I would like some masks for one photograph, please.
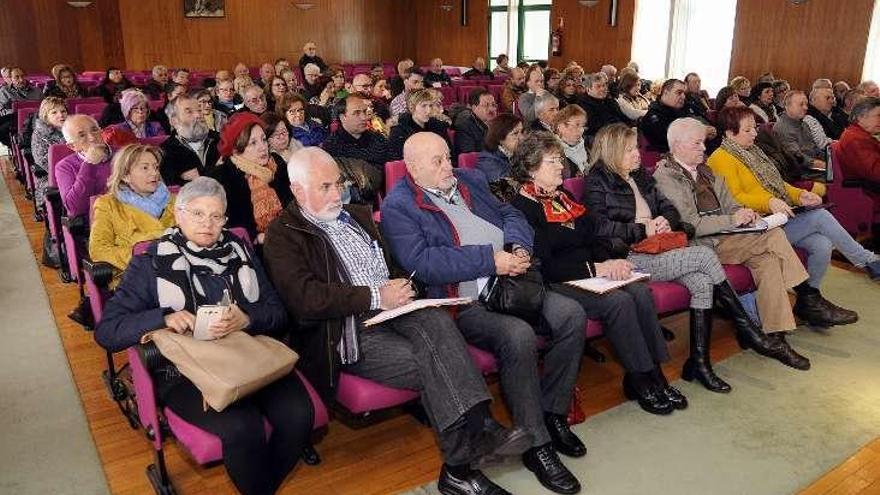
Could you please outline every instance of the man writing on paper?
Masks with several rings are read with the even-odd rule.
[[[342,193],[346,186],[332,157],[319,148],[307,147],[293,153],[287,166],[295,199],[267,229],[264,256],[268,271],[289,313],[299,324],[291,339],[301,355],[300,368],[325,397],[331,397],[340,370],[395,388],[418,390],[445,459],[438,485],[442,493],[469,494],[507,494],[470,465],[490,455],[517,455],[530,445],[531,436],[522,429],[505,430],[489,416],[489,396],[483,378],[471,360],[460,333],[446,311],[434,308],[418,310],[366,329],[361,322],[381,310],[395,309],[412,301],[416,294],[405,277],[389,278],[403,273],[390,262],[368,207],[342,204]],[[471,491],[471,487],[483,487],[483,491]]]
[[[404,144],[403,152],[408,174],[389,192],[382,206],[382,229],[395,257],[406,270],[416,270],[416,278],[428,284],[428,297],[477,297],[491,275],[522,275],[529,267],[534,233],[522,213],[508,204],[500,203],[490,191],[485,176],[479,171],[452,168],[448,146],[442,138],[432,133],[423,132],[412,135]],[[581,484],[559,459],[557,451],[573,457],[583,456],[587,449],[568,427],[566,417],[584,346],[585,313],[576,301],[552,291],[547,291],[543,305],[541,330],[549,333],[542,376],[538,374],[535,329],[525,321],[512,315],[489,312],[482,302],[459,308],[456,321],[461,332],[469,342],[494,354],[499,364],[502,388],[515,424],[526,428],[535,439],[523,457],[524,463],[545,487],[558,493],[578,493]]]

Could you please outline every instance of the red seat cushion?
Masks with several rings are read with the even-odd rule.
[[[756,289],[754,283],[750,270],[744,265],[724,265],[724,269],[728,279],[735,290],[739,293],[751,292]]]
[[[347,409],[355,414],[396,406],[410,401],[419,397],[419,392],[412,390],[398,389],[382,385],[376,382],[347,373],[343,372],[339,375],[336,400]]]
[[[678,283],[653,281],[649,283],[652,293],[657,313],[662,314],[680,311],[688,308],[690,299],[690,294],[686,288]]]

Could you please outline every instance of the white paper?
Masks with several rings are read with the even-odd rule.
[[[786,213],[775,213],[757,220],[753,225],[732,228],[720,231],[721,234],[744,233],[765,232],[774,228],[780,227],[789,221]]]
[[[372,326],[398,317],[424,308],[468,304],[474,301],[470,298],[442,298],[440,299],[420,299],[394,309],[384,311],[369,319],[363,322],[365,326]]]
[[[649,279],[651,274],[633,271],[630,278],[623,280],[613,280],[603,277],[594,277],[585,279],[569,281],[564,283],[580,289],[596,293],[603,294],[617,288],[622,287],[636,281]]]

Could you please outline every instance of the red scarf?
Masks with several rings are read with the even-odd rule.
[[[560,189],[547,193],[539,190],[537,186],[532,182],[526,182],[521,189],[521,193],[527,197],[541,204],[542,205],[547,222],[552,223],[573,224],[573,221],[587,212],[586,208],[582,205],[571,200],[567,194]]]

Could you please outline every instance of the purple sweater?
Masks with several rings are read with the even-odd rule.
[[[54,171],[58,189],[64,206],[69,216],[89,215],[90,196],[105,194],[107,182],[111,172],[112,152],[109,159],[96,165],[86,164],[80,154],[72,154],[61,160],[55,167]]]

